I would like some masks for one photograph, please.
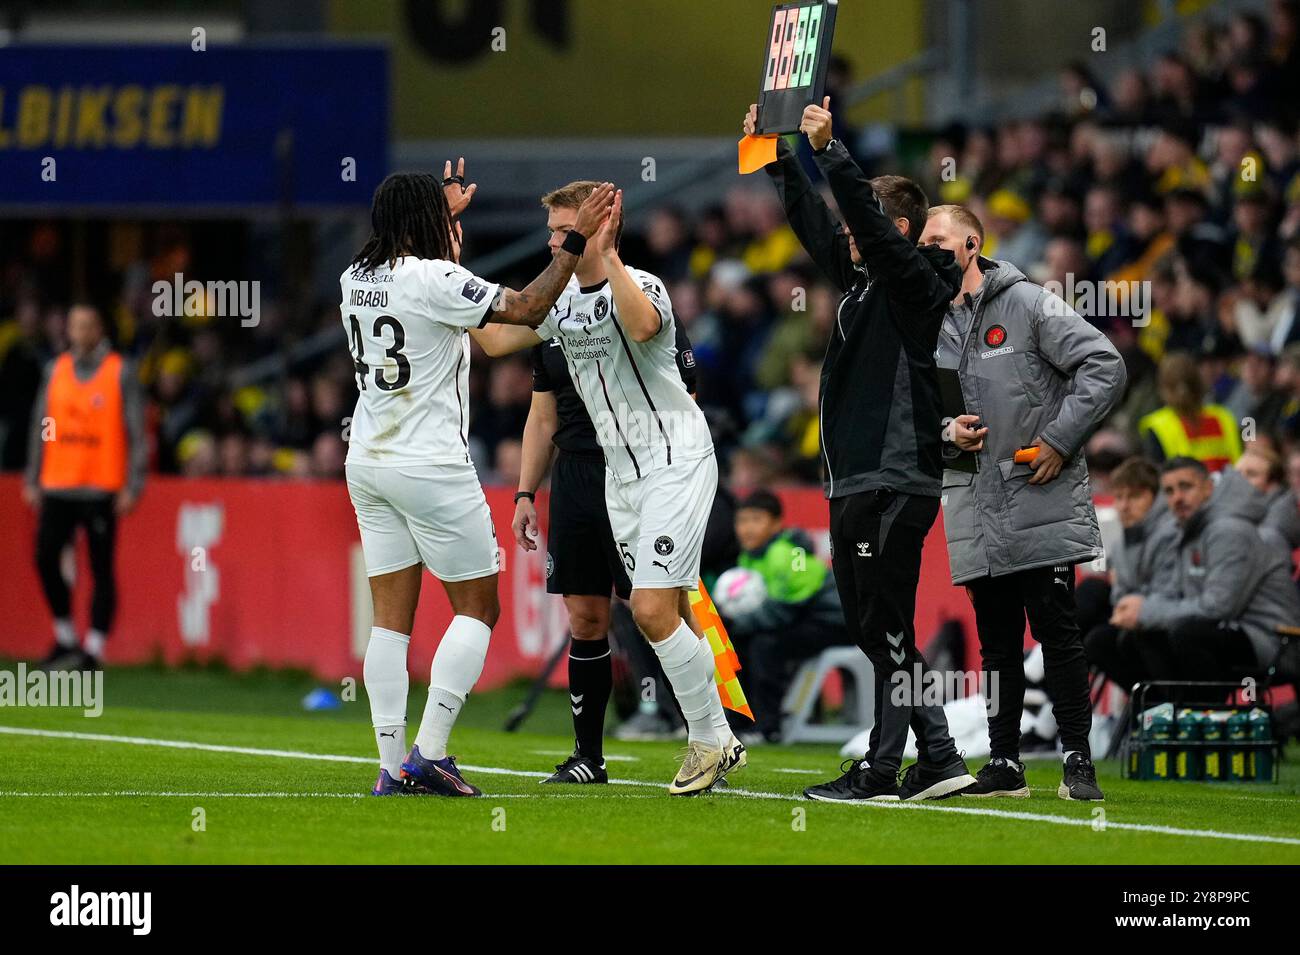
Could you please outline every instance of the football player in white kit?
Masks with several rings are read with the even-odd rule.
[[[491,322],[533,327],[542,322],[571,276],[586,243],[610,211],[614,187],[602,183],[577,212],[574,238],[563,246],[538,278],[518,292],[480,278],[458,265],[461,234],[458,218],[475,190],[463,188],[463,159],[456,175],[439,181],[429,174],[394,174],[377,187],[372,208],[372,235],[341,277],[342,313],[360,393],[352,419],[346,476],[359,527],[375,613],[363,671],[381,763],[374,795],[410,793],[476,797],[481,791],[466,782],[446,750],[451,727],[483,668],[491,630],[500,614],[497,595],[498,551],[491,516],[467,447],[469,346],[465,331]],[[443,583],[454,615],[437,648],[431,668],[429,697],[413,747],[406,751],[407,654],[424,566]]]
[[[472,333],[490,355],[506,354],[554,338],[560,341],[574,384],[592,419],[606,462],[605,496],[614,539],[632,579],[631,608],[638,627],[653,645],[688,725],[688,748],[683,764],[668,789],[673,795],[692,795],[709,789],[729,771],[745,764],[745,749],[731,732],[715,685],[713,653],[695,623],[686,593],[697,586],[704,532],[717,487],[718,468],[706,419],[684,386],[677,366],[673,310],[663,283],[652,274],[624,265],[617,254],[622,224],[622,192],[618,192],[611,215],[590,242],[575,271],[575,279],[537,329],[492,326]],[[552,255],[559,255],[577,223],[580,206],[599,184],[580,180],[545,196]]]

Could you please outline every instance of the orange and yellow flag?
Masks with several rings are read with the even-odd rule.
[[[742,689],[737,674],[741,667],[740,662],[717,610],[702,581],[700,581],[696,589],[689,592],[689,599],[693,613],[713,652],[715,665],[715,681],[721,701],[725,708],[738,712],[753,720],[753,714]]]

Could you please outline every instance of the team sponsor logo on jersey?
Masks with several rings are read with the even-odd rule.
[[[555,564],[553,555],[548,553],[547,556],[545,570],[545,575],[547,579],[551,578],[553,574]]]
[[[1001,348],[994,349],[980,353],[980,359],[987,359],[1002,355],[1014,353],[1014,346],[1007,345]]]
[[[485,297],[488,291],[488,286],[473,277],[466,282],[461,291],[461,295],[468,300],[476,304],[480,304]]]
[[[662,535],[655,540],[654,544],[655,552],[661,556],[670,555],[673,551],[675,546],[674,542],[670,536]]]
[[[996,324],[989,327],[984,334],[984,341],[987,346],[991,348],[998,348],[1006,341],[1007,335],[1006,329],[1000,325]]]

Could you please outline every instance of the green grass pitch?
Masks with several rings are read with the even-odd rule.
[[[1066,803],[1055,796],[1060,764],[1053,760],[1029,763],[1030,800],[952,800],[913,806],[828,805],[801,800],[802,787],[837,774],[840,760],[833,747],[755,747],[729,790],[688,800],[665,793],[681,743],[607,743],[611,776],[625,782],[604,787],[541,787],[537,779],[571,749],[565,696],[550,693],[521,733],[507,735],[499,726],[524,690],[516,688],[473,696],[451,741],[468,777],[486,791],[483,799],[368,798],[374,777],[373,744],[364,696],[336,711],[304,713],[299,700],[315,684],[302,676],[143,669],[112,669],[105,675],[105,712],[97,719],[66,709],[0,707],[0,863],[1043,863],[1300,863],[1300,767],[1285,763],[1278,785],[1143,783],[1122,780],[1114,763],[1099,766],[1105,806]],[[411,725],[417,724],[425,692],[413,686]]]

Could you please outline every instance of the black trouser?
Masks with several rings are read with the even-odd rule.
[[[832,647],[851,643],[844,628],[838,625],[828,626],[804,620],[784,630],[764,630],[744,635],[732,634],[732,640],[743,667],[742,678],[755,715],[754,729],[770,739],[780,733],[783,701],[798,665]]]
[[[1180,624],[1167,631],[1150,630],[1122,632],[1117,640],[1122,650],[1128,650],[1137,664],[1133,672],[1124,674],[1128,682],[1120,684],[1129,689],[1134,683],[1146,680],[1235,681],[1245,672],[1260,669],[1250,640],[1235,622],[1223,623],[1214,620],[1194,619]]]
[[[1086,576],[1076,584],[1075,598],[1078,625],[1081,633],[1088,635],[1094,628],[1106,625],[1110,618],[1112,610],[1111,585],[1105,578],[1096,576]]]
[[[850,636],[870,659],[874,669],[875,719],[866,760],[882,775],[900,771],[909,725],[915,732],[921,761],[942,765],[957,757],[942,705],[912,705],[923,696],[926,665],[915,644],[914,614],[923,543],[938,514],[939,499],[886,491],[872,491],[833,499],[830,503],[830,526],[833,569]],[[896,673],[905,674],[900,684],[893,679]],[[914,686],[919,673],[923,684]]]
[[[57,620],[71,617],[70,593],[61,571],[61,554],[73,537],[78,526],[85,527],[94,586],[91,608],[91,628],[107,635],[111,626],[116,605],[116,586],[114,570],[116,520],[113,497],[107,496],[85,499],[44,496],[41,507],[36,542],[36,564],[50,610]]]
[[[1078,625],[1074,594],[1074,567],[1047,566],[983,579],[968,584],[975,610],[988,700],[991,756],[1019,760],[1020,721],[1024,702],[1024,635],[1027,616],[1032,636],[1042,645],[1045,668],[1045,684],[1059,728],[1063,750],[1090,754],[1088,740],[1091,724],[1088,666]]]
[[[1144,648],[1137,634],[1122,630],[1108,623],[1102,623],[1089,630],[1084,638],[1085,654],[1090,664],[1127,692],[1137,683],[1148,678],[1151,667],[1142,652]]]

